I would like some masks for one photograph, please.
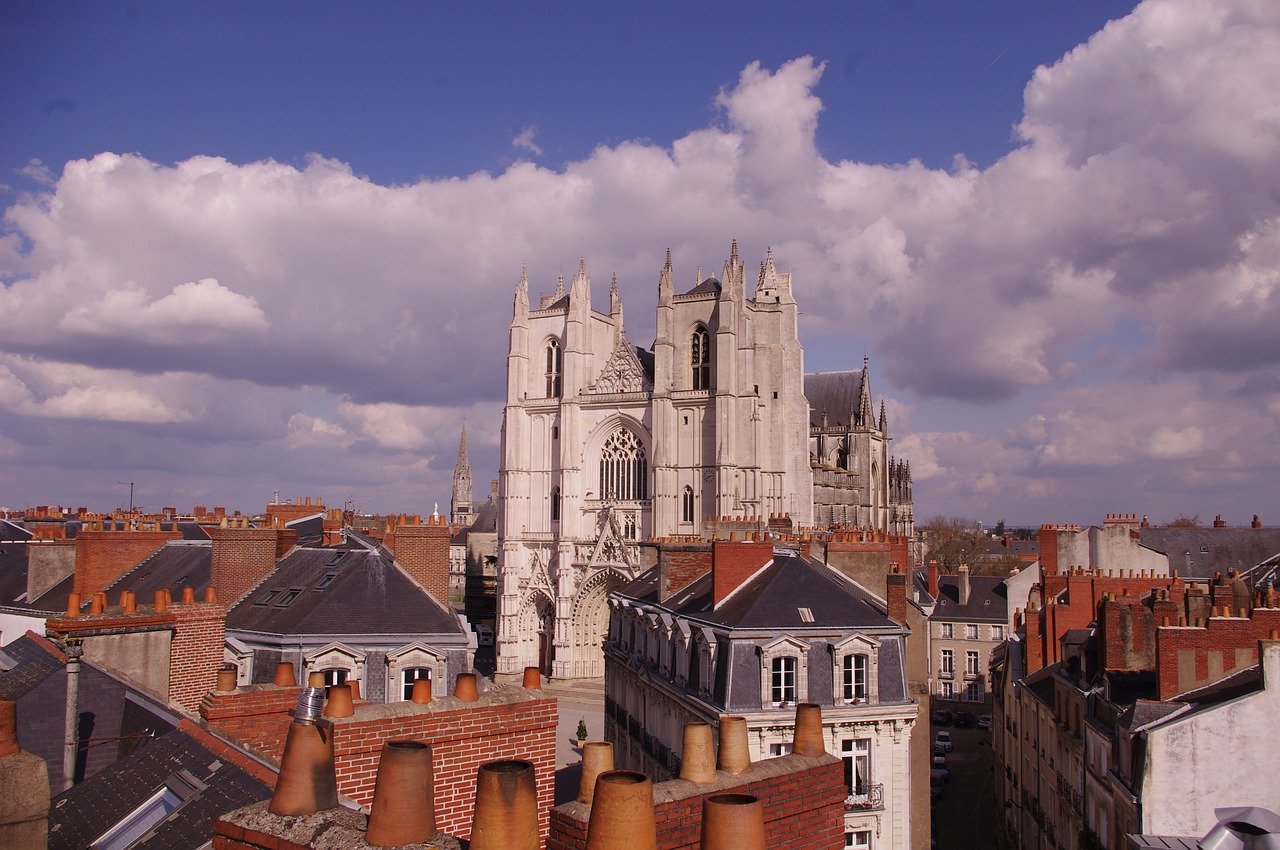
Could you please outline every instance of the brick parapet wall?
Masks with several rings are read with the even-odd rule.
[[[544,840],[548,833],[549,812],[553,803],[557,717],[556,700],[513,688],[483,694],[478,702],[463,702],[450,697],[425,705],[403,702],[382,705],[360,704],[351,718],[334,718],[335,762],[340,793],[365,806],[371,802],[382,745],[391,740],[416,740],[432,745],[437,827],[447,833],[469,839],[477,771],[481,764],[494,760],[519,759],[533,763],[537,783],[540,832]]]
[[[316,848],[341,848],[345,850],[375,850],[365,839],[367,818],[364,814],[341,807],[299,817],[276,816],[267,811],[268,801],[263,801],[228,813],[214,822],[213,847],[217,850],[312,850]],[[460,841],[448,835],[440,835],[425,844],[402,845],[408,850],[434,848],[438,850],[460,850]]]
[[[216,684],[217,672],[223,663],[224,651],[226,608],[217,602],[172,605],[169,610],[175,618],[175,631],[170,650],[169,699],[193,714],[199,711],[203,698]]]
[[[215,528],[208,530],[213,540],[211,558],[211,584],[215,587],[220,601],[230,607],[275,568],[276,563],[296,542],[297,534],[293,529],[255,528]]]
[[[425,525],[398,525],[392,533],[395,561],[434,598],[447,607],[449,603],[449,550],[452,534],[451,528],[441,519],[433,522],[430,517]]]
[[[1255,608],[1249,617],[1211,617],[1201,626],[1162,626],[1156,628],[1156,666],[1159,699],[1165,700],[1189,690],[1207,685],[1238,670],[1259,663],[1258,642],[1267,639],[1280,628],[1280,608]]]
[[[757,796],[763,802],[767,845],[772,850],[836,850],[844,847],[844,803],[847,793],[841,761],[829,755],[814,757],[787,755],[755,763],[745,774],[735,776],[718,771],[715,784],[702,785],[678,779],[653,785],[658,850],[695,850],[699,847],[703,800],[710,795],[732,792]],[[547,850],[584,850],[591,806],[571,801],[551,811],[551,832],[546,845]]]
[[[898,563],[907,571],[915,566],[911,559],[911,548],[907,537],[900,535],[869,534],[863,535],[837,533],[824,545],[827,556],[833,553],[883,553],[885,563]]]
[[[93,593],[101,591],[134,566],[163,547],[168,540],[181,540],[182,534],[177,531],[98,531],[81,529],[75,539],[75,573],[73,588],[85,601]]]
[[[198,710],[201,717],[208,727],[278,762],[282,756],[288,727],[292,720],[292,712],[297,704],[300,687],[281,687],[271,684],[247,685],[230,692],[209,691],[201,699]]]

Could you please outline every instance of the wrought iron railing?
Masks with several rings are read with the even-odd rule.
[[[866,786],[866,792],[852,794],[846,797],[845,804],[846,811],[857,811],[882,809],[884,805],[883,783]]]

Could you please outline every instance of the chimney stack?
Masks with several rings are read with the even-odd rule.
[[[227,527],[208,530],[213,540],[211,559],[211,584],[215,589],[216,596],[230,606],[240,599],[246,592],[273,571],[277,562],[296,544],[297,534],[293,529]]]
[[[713,543],[711,568],[713,591],[713,606],[717,606],[743,583],[773,559],[773,547],[771,542],[739,542],[717,541]]]
[[[41,757],[21,751],[16,735],[16,704],[12,701],[0,699],[0,775],[4,780],[4,794],[0,796],[0,847],[45,847],[47,843],[48,815],[50,807],[48,765]]]
[[[314,813],[338,807],[338,799],[334,755],[333,724],[316,716],[324,695],[322,689],[304,687],[299,693],[298,704],[288,731],[275,790],[268,809],[273,814],[291,817]]]
[[[958,573],[959,589],[959,604],[963,606],[967,605],[970,597],[970,570],[969,565],[962,563],[959,567]]]
[[[1262,524],[1258,514],[1254,514],[1251,523],[1251,528],[1256,529],[1262,528]]]
[[[897,563],[891,563],[889,572],[886,576],[886,592],[887,614],[890,619],[899,624],[905,624],[907,611],[906,591],[907,577]]]
[[[1213,528],[1225,528],[1226,524],[1221,514],[1215,516],[1213,524]]]
[[[939,565],[937,559],[929,559],[927,567],[928,591],[931,597],[936,601],[939,596]]]
[[[470,850],[538,850],[540,843],[534,765],[525,761],[512,760],[491,762],[481,765],[477,773],[475,804],[470,839]]]
[[[452,532],[444,518],[431,516],[422,524],[400,524],[391,532],[396,563],[445,608],[449,609],[449,551]]]

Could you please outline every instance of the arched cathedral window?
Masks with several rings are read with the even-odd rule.
[[[626,428],[618,428],[605,442],[601,450],[600,469],[600,498],[606,500],[642,500],[647,498],[647,463],[644,449],[636,435]]]
[[[560,519],[561,508],[560,503],[561,497],[560,488],[557,486],[552,488],[550,496],[550,520],[557,523]]]
[[[693,333],[691,340],[691,360],[693,383],[693,390],[711,389],[710,359],[710,340],[708,332],[704,326],[698,326]]]
[[[546,350],[546,398],[559,398],[562,394],[562,352],[558,341],[553,339],[548,342]]]
[[[691,486],[685,485],[682,495],[682,522],[689,523],[694,522],[695,510],[694,493]]]

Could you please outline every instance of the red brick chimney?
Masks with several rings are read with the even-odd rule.
[[[1221,514],[1216,515],[1213,523],[1213,528],[1225,528],[1226,524]]]
[[[970,574],[969,565],[961,563],[958,569],[958,599],[960,606],[968,605],[971,591]]]
[[[1262,524],[1260,520],[1259,515],[1254,514],[1251,523],[1251,528],[1256,529],[1262,528]]]
[[[715,541],[713,545],[711,570],[713,590],[713,605],[717,605],[760,569],[773,559],[773,547],[771,542],[753,542]]]
[[[886,576],[886,592],[887,614],[889,618],[895,622],[902,624],[906,623],[907,604],[906,599],[907,576],[898,563],[891,563],[889,572]]]
[[[712,566],[712,551],[710,546],[700,542],[687,544],[669,543],[658,544],[659,601],[664,602],[710,570]]]
[[[208,529],[212,538],[211,583],[216,589],[218,599],[230,607],[250,589],[274,570],[276,564],[296,543],[297,533],[292,529],[233,527]]]
[[[395,558],[397,564],[426,590],[434,598],[447,608],[449,604],[448,592],[449,584],[449,551],[452,532],[444,517],[432,516],[426,519],[425,524],[397,525],[392,532]]]
[[[105,588],[131,568],[164,546],[167,541],[182,539],[181,532],[174,530],[113,531],[89,530],[82,528],[76,536],[75,551],[75,574],[73,590],[85,598]]]
[[[1044,665],[1044,652],[1041,631],[1042,609],[1033,601],[1034,607],[1028,607],[1024,613],[1025,633],[1024,647],[1025,655],[1025,671],[1028,675],[1041,669]]]
[[[928,561],[927,569],[928,591],[933,600],[937,600],[939,596],[939,563],[935,558]]]

